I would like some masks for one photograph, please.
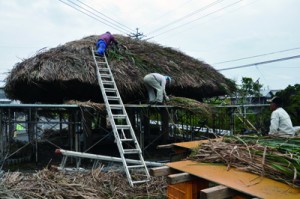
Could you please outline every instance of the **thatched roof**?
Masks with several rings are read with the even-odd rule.
[[[156,72],[171,76],[174,81],[170,88],[167,89],[167,93],[176,96],[180,96],[199,100],[204,97],[210,97],[225,94],[234,89],[234,84],[219,73],[209,65],[201,61],[195,59],[177,50],[152,43],[133,39],[119,35],[115,35],[118,42],[127,48],[113,49],[109,49],[109,63],[124,103],[131,103],[146,102],[147,98],[147,94],[143,82],[143,78],[147,73]],[[72,100],[101,102],[102,100],[100,89],[97,82],[94,63],[90,47],[94,47],[98,36],[90,36],[85,38],[67,43],[51,49],[40,50],[36,55],[16,64],[6,79],[5,91],[8,97],[12,99],[17,99],[27,103],[33,103],[37,102],[46,103],[62,103],[66,100]]]

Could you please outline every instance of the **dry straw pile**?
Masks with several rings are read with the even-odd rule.
[[[189,159],[201,162],[212,163],[221,163],[227,165],[227,168],[234,167],[242,170],[260,175],[262,177],[267,177],[284,182],[294,187],[300,187],[300,147],[300,139],[296,138],[284,139],[285,138],[263,137],[239,137],[230,136],[224,137],[223,141],[212,141],[208,143],[201,144],[188,159]]]
[[[166,179],[162,177],[158,177],[152,178],[150,182],[148,183],[136,185],[134,188],[130,187],[126,177],[120,173],[111,170],[103,173],[101,168],[97,169],[86,173],[74,173],[68,174],[51,170],[45,169],[33,174],[26,174],[18,172],[9,172],[2,174],[0,182],[0,199],[7,199],[17,198],[28,199],[104,199],[117,199],[140,198],[144,198],[161,199],[166,198],[166,185],[167,187]]]

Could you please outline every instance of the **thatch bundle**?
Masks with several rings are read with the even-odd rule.
[[[198,101],[189,98],[179,97],[174,97],[172,96],[171,95],[169,103],[168,101],[167,104],[175,106],[190,111],[190,113],[197,115],[202,115],[208,118],[210,118],[212,113],[211,107],[207,104],[206,103],[202,103]]]
[[[175,80],[167,92],[176,96],[182,96],[199,100],[204,97],[208,97],[222,95],[234,89],[234,83],[226,78],[206,63],[200,61],[190,57],[176,50],[156,44],[133,39],[119,35],[114,35],[120,44],[118,49],[109,49],[109,63],[124,103],[133,103],[146,101],[147,97],[146,90],[143,84],[143,78],[147,73],[156,72],[170,76]],[[33,103],[37,102],[46,103],[61,103],[67,100],[72,100],[102,102],[101,94],[96,77],[94,62],[91,51],[91,47],[94,47],[98,36],[90,36],[80,40],[72,41],[54,48],[41,50],[34,56],[16,64],[6,79],[5,91],[8,97],[12,99],[17,99],[27,103]]]
[[[223,140],[213,141],[201,144],[188,159],[189,159],[201,162],[212,163],[222,163],[227,165],[227,168],[234,167],[249,172],[284,182],[294,187],[300,187],[300,182],[299,178],[300,172],[300,150],[299,146],[300,142],[300,138],[291,138],[287,139],[268,137],[241,137],[227,136]]]

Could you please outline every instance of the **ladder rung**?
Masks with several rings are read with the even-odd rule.
[[[97,69],[101,72],[109,72],[109,69],[107,68],[99,68]]]
[[[120,100],[120,97],[118,96],[107,96],[108,99],[113,100]]]
[[[126,117],[126,115],[113,115],[113,118],[116,119],[125,119]]]
[[[116,125],[116,128],[119,129],[128,129],[132,126],[130,125]]]
[[[107,96],[107,99],[110,100],[121,100],[120,97],[116,96]]]
[[[115,85],[110,85],[106,84],[108,85],[103,85],[103,88],[106,89],[113,89],[118,90],[113,86]]]
[[[119,109],[117,110],[123,109],[123,106],[121,105],[110,105],[110,108],[113,109]]]
[[[136,181],[132,181],[133,184],[145,183],[146,182],[151,181],[148,179],[146,180]]]
[[[132,139],[120,139],[120,141],[135,141]]]
[[[99,75],[103,78],[111,78],[113,76],[111,75],[105,74],[101,74]]]
[[[103,89],[107,92],[116,92],[118,90],[114,88],[105,88]]]
[[[124,153],[127,154],[137,154],[138,152],[138,154],[142,152],[138,149],[124,149]]]
[[[127,167],[130,169],[139,168],[144,168],[146,166],[142,165],[132,165]]]
[[[113,85],[115,83],[112,81],[103,81],[101,82],[105,85]]]
[[[105,60],[103,59],[99,59],[98,57],[98,60],[96,56],[96,59],[95,64],[98,65],[102,65],[107,64]]]
[[[94,54],[96,58],[101,59],[101,58],[104,59],[104,57],[105,56],[101,55],[94,53]]]

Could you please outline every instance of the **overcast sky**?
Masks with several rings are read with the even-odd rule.
[[[226,68],[237,67],[236,69],[220,71],[224,76],[240,83],[242,77],[251,77],[254,81],[258,80],[267,89],[283,89],[290,85],[300,84],[300,58],[290,58],[300,55],[300,11],[300,0],[150,0],[112,0],[108,1],[100,0],[0,0],[0,25],[1,29],[0,46],[0,80],[4,79],[16,63],[32,56],[39,50],[43,48],[50,48],[91,35],[98,35],[106,31],[124,35],[136,32],[136,28],[145,35],[143,39],[180,50],[190,56],[206,62],[218,70]],[[267,64],[259,64],[262,62],[271,62]],[[283,61],[273,61],[278,59]],[[247,67],[243,65],[252,65]],[[0,85],[4,85],[3,81]]]

